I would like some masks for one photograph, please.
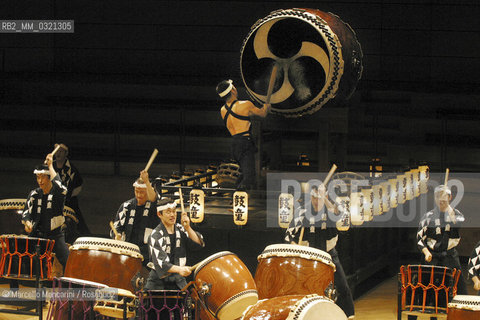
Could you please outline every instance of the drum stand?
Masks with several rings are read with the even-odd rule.
[[[417,311],[402,310],[402,277],[401,273],[398,273],[398,281],[397,304],[397,320],[447,320],[447,314],[429,313],[424,313]]]
[[[7,309],[0,309],[0,313],[18,314],[25,315],[29,315],[38,316],[39,320],[43,320],[43,297],[44,299],[43,291],[43,287],[41,286],[40,275],[40,264],[39,260],[40,252],[40,246],[37,244],[35,248],[37,253],[34,256],[34,262],[36,266],[35,284],[36,296],[36,303],[30,300],[22,299],[18,299],[18,302],[16,304],[14,301],[10,302],[9,301],[3,302],[3,304],[15,306],[24,307],[17,310]],[[10,279],[10,290],[14,288],[11,287],[17,282],[17,290],[18,288],[18,280]],[[34,308],[35,308],[35,311],[28,311]],[[40,297],[38,297],[38,293],[40,293]]]

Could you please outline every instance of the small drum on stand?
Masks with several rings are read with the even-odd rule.
[[[111,287],[124,289],[135,293],[139,287],[140,274],[143,258],[137,245],[122,241],[103,238],[85,237],[79,237],[70,248],[70,254],[66,266],[64,274],[67,277],[73,277],[106,284]]]
[[[334,279],[335,266],[330,255],[326,252],[315,248],[290,244],[276,244],[267,246],[258,258],[259,263],[255,275],[255,280],[257,287],[259,299],[266,299],[279,296],[301,294],[312,294],[325,295],[327,289],[333,287]]]
[[[55,241],[49,239],[37,238],[20,235],[0,235],[0,244],[2,248],[2,256],[0,262],[0,271],[2,276],[6,278],[25,280],[35,280],[38,271],[41,280],[52,280],[52,252]],[[39,260],[40,270],[38,270],[35,262],[36,250],[37,244],[39,247]]]
[[[400,310],[436,313],[446,313],[448,304],[456,294],[457,283],[460,275],[460,271],[439,266],[427,265],[409,265],[400,267],[401,285],[401,303]]]
[[[207,319],[213,319],[213,315],[220,320],[233,320],[239,318],[247,307],[258,302],[258,296],[254,280],[250,272],[243,262],[233,252],[223,251],[211,256],[202,261],[197,267],[194,272],[195,291],[201,305],[207,309],[203,313]]]
[[[138,294],[139,305],[138,310],[138,315],[140,319],[174,319],[176,320],[191,319],[191,303],[187,302],[190,300],[188,291],[172,290],[150,290],[146,291],[140,292]]]
[[[109,288],[103,288],[96,290],[96,294],[97,298],[94,308],[95,311],[104,316],[116,319],[129,319],[135,317],[136,313],[136,296],[131,292],[127,290],[116,288],[107,287]]]
[[[241,48],[240,68],[242,79],[249,95],[260,104],[265,103],[268,91],[269,81],[275,65],[278,70],[276,76],[271,97],[272,112],[287,117],[299,117],[316,112],[329,101],[344,101],[350,98],[361,76],[363,68],[362,64],[363,54],[355,33],[350,26],[342,21],[338,16],[315,9],[303,9],[295,8],[271,12],[268,16],[258,20],[252,27]]]
[[[216,181],[219,187],[228,188],[236,188],[240,175],[240,167],[237,163],[231,162],[229,163],[221,163],[217,171],[216,177]]]
[[[92,320],[97,319],[98,314],[94,310],[94,304],[96,300],[95,290],[108,287],[104,284],[74,278],[64,277],[59,278],[54,278],[52,286],[52,297],[46,320],[58,320],[77,319]]]
[[[476,320],[480,319],[480,296],[464,295],[456,295],[448,305],[447,318],[449,320]]]
[[[26,199],[4,199],[0,201],[0,218],[2,222],[0,225],[0,234],[5,234],[10,233],[19,234],[24,233],[24,227],[21,222],[22,218],[22,212],[25,206]]]
[[[340,307],[336,305],[333,301],[325,297],[316,295],[287,295],[258,301],[255,305],[250,306],[245,312],[241,320],[255,320],[259,319],[282,320],[346,320],[347,318],[345,314]]]

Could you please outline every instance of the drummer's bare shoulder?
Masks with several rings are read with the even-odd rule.
[[[238,107],[241,111],[242,114],[245,114],[249,116],[256,115],[254,116],[265,117],[269,113],[271,105],[269,104],[265,104],[260,108],[259,108],[249,100],[241,100],[243,101],[239,101],[239,105]]]

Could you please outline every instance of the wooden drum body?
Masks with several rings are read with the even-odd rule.
[[[250,306],[245,312],[241,320],[256,320],[260,319],[265,320],[346,320],[347,318],[344,312],[330,299],[316,295],[287,295],[258,301],[255,305]]]
[[[52,252],[55,241],[48,239],[29,237],[21,235],[0,235],[0,245],[2,248],[2,256],[0,262],[0,268],[1,276],[8,278],[18,279],[35,280],[38,271],[41,280],[52,280]],[[39,271],[35,260],[37,244],[40,248],[39,255]]]
[[[219,320],[231,320],[239,318],[247,307],[258,302],[258,296],[254,280],[250,272],[243,262],[234,254],[228,251],[224,251],[213,255],[202,261],[195,270],[194,275],[195,285],[198,297],[206,306],[210,310],[204,310],[203,314],[208,314],[208,311],[216,315]]]
[[[124,289],[132,292],[136,292],[137,288],[135,283],[141,269],[143,259],[138,246],[127,242],[103,238],[82,237],[77,239],[71,247],[64,274],[67,277],[73,277],[106,284],[111,287]]]
[[[447,318],[449,320],[476,320],[480,319],[480,296],[462,295],[456,295],[448,305]]]
[[[242,79],[249,95],[260,104],[265,103],[268,89],[269,81],[274,65],[278,67],[271,97],[272,112],[287,117],[299,117],[316,112],[324,105],[334,99],[340,101],[348,99],[355,90],[362,73],[363,68],[362,64],[363,54],[355,33],[348,24],[344,23],[338,16],[315,9],[303,9],[293,8],[271,12],[267,17],[260,19],[251,27],[251,31],[244,40],[241,51],[240,68]]]
[[[276,244],[267,246],[258,259],[259,263],[255,275],[255,280],[257,287],[259,299],[266,299],[279,296],[301,294],[313,294],[324,295],[327,288],[334,283],[334,278],[335,266],[329,254],[323,251],[310,247],[288,244]]]

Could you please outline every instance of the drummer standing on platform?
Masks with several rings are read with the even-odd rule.
[[[200,233],[193,230],[190,224],[190,220],[186,212],[181,212],[181,224],[177,223],[176,203],[171,199],[165,198],[159,201],[157,209],[158,215],[161,221],[151,234],[149,242],[150,259],[153,265],[153,269],[150,273],[144,289],[149,290],[176,290],[184,288],[187,284],[185,277],[191,274],[192,270],[186,266],[186,247],[190,245],[192,249],[205,247],[203,237]]]
[[[138,246],[144,258],[144,265],[148,264],[148,239],[154,228],[158,225],[158,221],[156,209],[156,193],[151,184],[147,170],[141,170],[139,178],[133,184],[135,197],[123,203],[119,208],[114,221],[114,227],[118,233],[116,240],[123,240],[134,244]],[[112,239],[115,237],[113,230],[109,232]]]
[[[50,239],[55,240],[53,251],[64,268],[68,258],[69,252],[62,229],[65,219],[63,212],[65,197],[67,193],[67,188],[63,185],[59,174],[56,173],[53,166],[53,157],[51,153],[46,156],[46,164],[38,165],[34,170],[39,188],[34,189],[29,193],[25,207],[22,216],[22,222],[25,226],[25,230],[30,236]]]
[[[299,209],[286,231],[285,239],[286,243],[297,244],[299,240],[302,227],[304,227],[304,238],[308,241],[310,246],[326,252],[331,256],[336,268],[334,275],[334,281],[338,296],[337,304],[345,313],[349,319],[354,319],[354,304],[352,294],[347,282],[345,273],[339,259],[338,254],[335,248],[338,238],[338,232],[336,228],[335,222],[328,219],[328,215],[324,207],[325,206],[329,212],[339,215],[343,209],[333,204],[328,200],[324,185],[322,183],[319,187],[311,186],[311,210],[309,215],[305,207],[299,207]],[[307,217],[310,216],[310,222]]]
[[[417,234],[417,246],[424,256],[423,263],[430,265],[444,266],[451,269],[455,268],[461,271],[461,266],[456,248],[460,241],[459,225],[465,221],[464,216],[456,209],[450,207],[451,195],[451,190],[443,184],[434,189],[434,195],[436,207],[432,210],[426,213],[421,220]],[[457,294],[466,295],[467,291],[466,284],[461,273],[457,287]]]
[[[233,80],[224,80],[217,85],[216,89],[217,93],[220,97],[225,99],[225,103],[221,110],[221,115],[225,125],[233,139],[231,147],[232,158],[240,165],[241,173],[241,177],[237,187],[248,189],[253,188],[255,183],[255,155],[256,149],[251,132],[251,124],[250,117],[255,115],[264,118],[269,113],[271,104],[264,104],[262,108],[257,108],[251,101],[245,100],[238,100],[238,93],[236,88],[233,84]]]

